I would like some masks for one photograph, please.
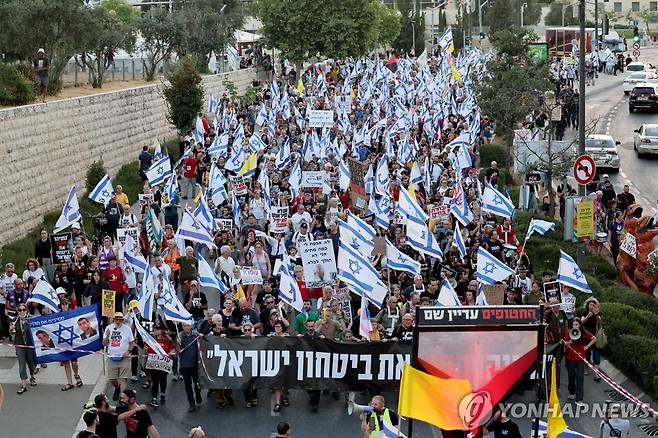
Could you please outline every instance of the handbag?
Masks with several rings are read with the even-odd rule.
[[[597,349],[604,349],[607,345],[608,343],[607,336],[602,326],[602,324],[599,324],[595,335],[596,339],[596,343],[595,344]]]

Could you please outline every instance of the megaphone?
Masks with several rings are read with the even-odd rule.
[[[347,411],[349,416],[350,415],[364,413],[370,413],[374,410],[371,406],[367,405],[361,405],[357,404],[350,400],[348,403]]]
[[[582,335],[581,330],[577,328],[572,328],[569,332],[571,341],[576,341],[580,339]]]

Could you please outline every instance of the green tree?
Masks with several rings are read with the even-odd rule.
[[[424,28],[425,30],[425,21],[420,0],[398,0],[397,5],[400,15],[400,34],[397,39],[391,45],[398,51],[402,53],[410,53],[414,45],[414,35],[415,37],[415,45],[416,55],[421,54],[425,47]]]
[[[124,23],[131,25],[136,25],[139,19],[140,15],[137,9],[133,6],[129,4],[124,0],[101,0],[101,6],[111,14],[117,17]]]
[[[183,28],[179,25],[175,15],[162,8],[152,8],[141,15],[137,24],[137,27],[142,38],[138,44],[138,48],[142,53],[145,58],[144,65],[145,79],[148,81],[153,81],[159,63],[170,58],[176,46],[181,44],[184,35]]]
[[[516,22],[516,15],[511,0],[489,0],[494,2],[487,9],[485,17],[485,21],[489,26],[489,33],[492,34],[501,30],[509,28],[514,26]]]
[[[197,63],[197,69],[202,73],[208,71],[208,65],[213,54],[223,54],[227,46],[235,41],[234,35],[235,30],[240,28],[244,20],[244,16],[240,0],[174,0],[174,12],[178,21],[178,25],[184,32],[184,36],[177,45],[176,49],[181,55],[192,54]]]
[[[85,26],[80,37],[83,42],[82,61],[88,72],[91,85],[95,88],[102,88],[107,70],[112,65],[116,51],[122,49],[132,52],[135,42],[135,27],[134,23],[121,21],[126,15],[117,13],[115,9],[106,9],[106,7],[116,7],[117,2],[126,0],[115,0],[111,2],[102,2],[100,6],[87,11],[80,17]]]
[[[337,59],[352,56],[362,56],[373,50],[376,46],[384,44],[392,39],[398,31],[399,27],[395,11],[391,11],[376,0],[347,0],[327,2],[319,2],[315,0],[257,0],[253,7],[254,12],[264,25],[261,30],[262,40],[266,47],[281,50],[282,56],[299,65],[308,58],[319,55]]]
[[[44,48],[49,58],[50,63],[49,76],[49,94],[56,94],[62,88],[62,75],[67,64],[74,54],[81,50],[81,36],[87,11],[83,4],[82,0],[0,0],[0,52],[4,54],[6,59],[28,61],[34,57],[38,48]]]
[[[641,10],[638,14],[640,18],[642,18],[645,24],[646,29],[646,33],[647,35],[650,33],[649,24],[652,21],[656,18],[657,14],[655,11],[651,11],[645,8]]]
[[[196,68],[197,61],[191,56],[186,56],[176,67],[172,73],[167,77],[169,84],[164,87],[163,93],[168,106],[167,120],[177,128],[180,133],[184,133],[190,130],[193,126],[197,114],[202,110],[203,104],[204,90],[201,84],[202,79]]]
[[[549,12],[545,18],[545,23],[550,26],[562,26],[562,12],[563,4],[555,2],[551,3]],[[564,25],[569,26],[578,24],[578,19],[573,17],[574,11],[574,7],[571,5],[567,5],[569,6],[564,7]]]

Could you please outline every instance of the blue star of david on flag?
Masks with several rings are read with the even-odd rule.
[[[582,272],[579,268],[575,268],[573,272],[574,277],[579,280],[583,278],[583,276]]]
[[[355,249],[359,250],[360,246],[359,243],[359,239],[355,237],[352,240],[352,245]]]
[[[484,284],[495,284],[506,279],[516,272],[483,248],[479,247],[477,254],[477,267],[476,276],[479,281]]]
[[[61,344],[65,343],[73,347],[73,341],[79,337],[74,331],[73,326],[65,326],[60,323],[57,330],[53,331],[53,335],[57,336],[57,344]],[[68,332],[67,336],[63,335]]]
[[[481,209],[484,211],[507,218],[511,218],[514,213],[515,207],[511,199],[508,198],[496,189],[491,184],[486,183],[481,199]]]
[[[358,275],[362,269],[358,262],[354,260],[350,260],[349,264],[349,268],[353,275]]]
[[[493,273],[495,270],[495,266],[493,263],[489,262],[485,264],[484,271],[484,272],[488,274]]]
[[[494,204],[496,205],[500,205],[504,203],[504,201],[498,196],[494,196],[493,201]]]

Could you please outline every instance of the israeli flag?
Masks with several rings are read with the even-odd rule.
[[[200,195],[199,201],[196,206],[192,213],[195,219],[206,228],[209,233],[212,234],[212,231],[215,227],[215,223],[207,203],[206,197],[206,193],[202,192]]]
[[[242,168],[245,162],[245,153],[244,149],[240,146],[236,148],[235,142],[231,152],[231,156],[226,162],[224,168],[229,171],[233,172],[237,174]]]
[[[484,191],[482,197],[482,202],[481,209],[484,211],[507,218],[511,218],[514,213],[515,208],[513,202],[487,182],[485,185]]]
[[[301,158],[295,162],[290,172],[289,178],[290,188],[291,194],[293,198],[297,197],[299,194],[301,183],[302,174],[301,167]]]
[[[136,330],[141,337],[144,342],[150,346],[159,357],[164,358],[168,356],[168,355],[162,347],[153,337],[148,331],[144,329],[140,323],[138,318],[133,318],[134,323]]]
[[[164,193],[167,195],[168,201],[171,205],[173,199],[178,191],[178,186],[177,177],[176,173],[172,173],[171,177],[170,177],[165,185],[164,189]]]
[[[209,178],[209,189],[211,197],[216,207],[228,200],[228,194],[225,188],[226,179],[219,168],[213,163],[211,167],[211,170]]]
[[[233,189],[232,194],[232,216],[236,227],[239,229],[241,225],[241,216],[240,205],[235,194],[235,192]]]
[[[386,246],[387,254],[386,252],[387,259],[386,264],[390,269],[408,272],[420,276],[421,274],[421,263],[415,260],[403,253],[386,238]]]
[[[460,173],[464,169],[469,168],[473,166],[472,160],[467,146],[461,146],[455,154],[457,161],[457,166],[460,170]]]
[[[555,230],[555,223],[550,222],[539,219],[532,218],[530,223],[526,234],[525,241],[535,232],[539,233],[539,234],[543,235],[550,230]]]
[[[452,152],[455,148],[459,146],[462,148],[466,148],[469,146],[470,142],[470,137],[468,133],[463,133],[451,141],[448,145],[449,150]]]
[[[436,239],[425,222],[421,221],[416,216],[408,216],[407,220],[406,229],[407,233],[405,238],[411,247],[422,253],[435,258],[442,258],[443,253]]]
[[[253,134],[250,138],[248,143],[250,148],[252,149],[252,151],[256,152],[262,149],[267,150],[268,149],[268,145],[263,141],[261,137],[255,134]]]
[[[154,152],[153,157],[156,161],[157,160],[161,159],[164,155],[163,156],[161,145],[157,138],[154,138],[153,140]]]
[[[164,183],[165,181],[172,173],[171,163],[169,157],[164,157],[153,164],[145,173],[148,179],[150,185],[153,187]]]
[[[340,238],[342,242],[345,242],[364,256],[369,258],[375,245],[372,241],[372,238],[368,239],[365,235],[360,234],[359,229],[352,224],[343,221],[339,219],[335,219],[339,227]]]
[[[60,216],[55,224],[53,232],[57,233],[75,223],[80,221],[82,218],[78,201],[76,188],[74,184],[69,191]]]
[[[219,290],[224,295],[228,290],[227,286],[223,282],[216,274],[208,262],[200,254],[196,257],[198,258],[198,263],[199,281],[201,286],[207,287]]]
[[[341,191],[347,191],[350,186],[351,178],[351,174],[349,168],[345,162],[341,157],[339,161],[339,186]]]
[[[366,174],[364,178],[365,190],[366,194],[372,194],[373,192],[375,182],[374,179],[373,173],[373,169],[372,165],[370,165]]]
[[[207,151],[208,154],[212,156],[222,156],[226,157],[228,155],[229,137],[228,131],[223,133],[216,135]]]
[[[290,164],[291,158],[290,138],[288,138],[276,154],[275,165],[278,170],[281,171],[285,168]]]
[[[284,254],[284,260],[279,271],[280,277],[279,294],[279,298],[301,313],[303,313],[303,301],[299,287],[299,286],[292,272],[291,271],[289,257]]]
[[[271,199],[271,193],[270,182],[269,177],[266,171],[262,171],[259,175],[258,180],[262,188],[265,207],[268,213],[271,211],[272,200]]]
[[[57,294],[53,288],[44,277],[38,280],[38,281],[31,294],[28,300],[30,302],[35,302],[45,306],[54,312],[60,312],[59,306],[60,302]]]
[[[461,307],[461,302],[456,292],[449,281],[445,278],[442,282],[439,294],[436,302],[437,306],[444,307]]]
[[[351,246],[341,240],[339,243],[339,250],[337,267],[338,273],[338,277],[358,292],[362,291],[371,302],[381,308],[388,290],[381,280],[379,273],[364,256]]]
[[[182,220],[177,233],[177,237],[208,245],[207,246],[211,249],[216,248],[213,237],[206,227],[196,219],[187,208],[183,212]]]
[[[467,252],[466,254],[466,249],[462,234],[458,224],[456,223],[454,228],[453,235],[452,245],[458,249],[460,257],[463,262],[466,258]]]
[[[95,202],[103,204],[105,206],[107,206],[111,199],[112,195],[114,191],[109,175],[106,174],[98,183],[89,195],[89,199]]]
[[[169,276],[167,270],[163,270],[162,290],[160,296],[160,300],[165,317],[167,320],[186,323],[191,323],[193,320],[192,316],[185,308],[178,298],[175,290],[169,279]]]
[[[423,169],[423,184],[426,192],[429,194],[431,189],[432,183],[432,176],[430,171],[429,158],[427,155],[425,158]]]
[[[146,260],[140,252],[136,252],[135,249],[139,249],[131,235],[127,234],[124,243],[122,250],[123,256],[126,261],[136,272],[140,273],[144,273],[148,269],[149,265]]]
[[[481,306],[488,306],[489,304],[486,297],[482,283],[479,283],[478,285],[476,297],[476,305]]]
[[[557,281],[568,286],[586,293],[592,293],[592,291],[588,284],[585,276],[578,266],[573,258],[563,251],[560,251],[559,269],[558,270]]]
[[[477,256],[477,267],[476,278],[482,283],[491,285],[506,279],[516,272],[483,248],[479,246]]]
[[[205,140],[205,129],[202,120],[200,116],[197,116],[196,119],[195,123],[195,127],[193,135],[195,142],[198,143],[204,144]]]
[[[399,186],[399,191],[398,208],[403,217],[407,218],[414,217],[420,222],[426,223],[429,217],[411,196],[407,190],[403,186]]]
[[[155,286],[152,274],[150,269],[146,269],[142,281],[140,290],[138,294],[138,302],[137,306],[143,318],[150,321],[152,320],[155,304],[155,299],[154,294]]]
[[[391,208],[391,200],[390,196],[380,196],[379,198],[373,197],[375,198],[373,203],[375,208],[374,210],[375,218],[375,223],[382,228],[388,230],[390,223],[390,218],[389,216]],[[373,198],[371,196],[371,201]]]
[[[359,333],[361,337],[366,339],[370,342],[370,333],[373,329],[371,321],[370,313],[368,309],[368,305],[367,300],[365,294],[361,294],[361,302],[359,320]],[[396,437],[399,435],[393,435]]]
[[[451,203],[450,211],[453,216],[464,226],[468,226],[475,219],[468,205],[465,193],[458,184],[455,189]]]
[[[412,168],[410,174],[410,179],[412,183],[416,186],[417,186],[423,182],[423,176],[420,171],[418,164],[414,161],[412,165]]]

